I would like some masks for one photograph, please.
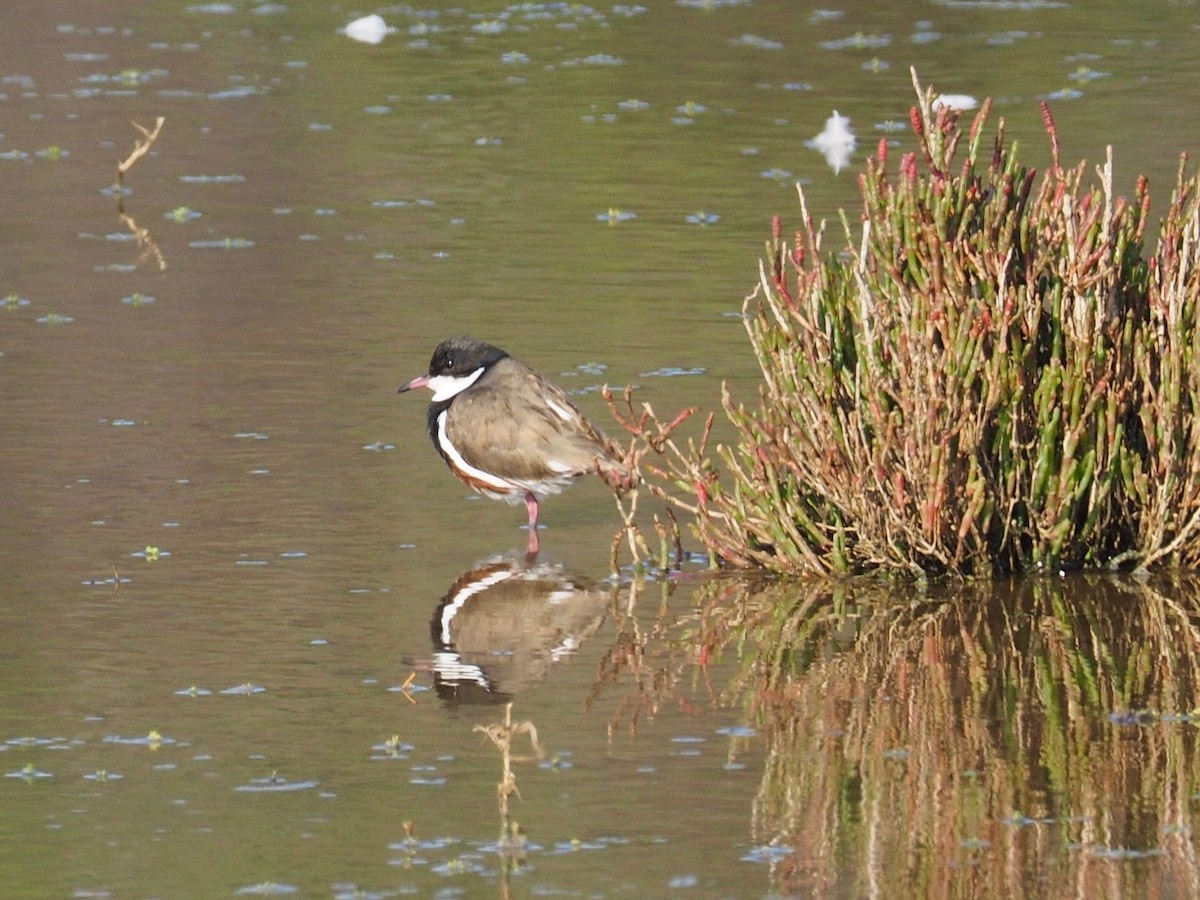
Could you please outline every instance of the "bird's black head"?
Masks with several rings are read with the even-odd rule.
[[[436,348],[430,361],[429,374],[432,377],[448,376],[454,378],[469,376],[480,368],[487,368],[509,355],[505,351],[473,337],[461,335],[446,339]]]

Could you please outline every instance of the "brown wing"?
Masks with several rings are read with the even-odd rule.
[[[533,481],[570,477],[595,471],[596,461],[610,462],[601,437],[562,389],[538,376],[523,364],[510,358],[497,363],[472,389],[455,400],[455,412],[446,434],[467,462],[504,478]],[[486,464],[480,461],[486,450]]]

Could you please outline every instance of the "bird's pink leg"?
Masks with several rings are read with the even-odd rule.
[[[539,553],[539,543],[537,533],[537,522],[539,510],[538,499],[531,493],[526,493],[525,498],[528,515],[529,538],[526,557],[531,559]]]

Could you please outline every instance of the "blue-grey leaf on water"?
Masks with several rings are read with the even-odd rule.
[[[1052,10],[1068,8],[1071,4],[1062,0],[932,0],[937,5],[952,9],[990,10],[1009,11],[1031,11]]]
[[[171,745],[177,743],[175,739],[161,735],[154,731],[146,735],[137,737],[129,737],[118,735],[108,735],[103,738],[103,743],[134,746],[152,746]]]
[[[112,772],[105,770],[97,770],[93,772],[85,774],[83,778],[90,781],[99,782],[105,782],[121,780],[124,776],[118,773]]]
[[[708,369],[704,367],[697,367],[685,368],[674,366],[666,366],[653,370],[639,373],[639,377],[673,377],[703,375]]]
[[[266,93],[266,89],[258,86],[248,85],[241,85],[207,94],[207,98],[211,100],[216,100],[239,99],[255,96]]]
[[[730,39],[729,43],[734,46],[742,46],[771,51],[777,51],[783,49],[784,45],[783,42],[751,34],[744,34],[737,38]]]
[[[425,786],[438,787],[443,786],[447,783],[447,779],[443,776],[435,776],[431,777],[425,776],[414,776],[409,779],[409,783],[415,786]]]
[[[471,30],[477,33],[485,35],[497,35],[506,31],[508,27],[507,23],[502,20],[496,19],[477,22],[471,26]]]
[[[695,224],[703,226],[713,225],[720,221],[721,215],[706,211],[699,211],[686,216],[686,221],[691,224]]]
[[[572,758],[573,754],[571,750],[564,750],[552,754],[548,757],[539,763],[539,768],[550,770],[568,770],[574,768],[575,764]]]
[[[820,43],[822,49],[835,50],[842,50],[847,49],[856,50],[885,48],[891,44],[893,37],[889,34],[867,34],[859,32],[841,39],[827,40]]]
[[[209,249],[236,250],[253,248],[256,243],[251,239],[230,237],[225,239],[202,240],[190,242],[188,246],[195,249]]]
[[[227,3],[214,2],[209,3],[193,5],[186,8],[188,12],[207,14],[231,14],[235,12],[235,8],[233,4]]]
[[[142,294],[141,292],[137,292],[122,298],[121,302],[126,305],[137,307],[141,306],[150,305],[156,302],[156,298],[151,295]]]
[[[1059,100],[1073,100],[1078,99],[1083,96],[1083,92],[1075,88],[1065,87],[1049,93],[1038,99]]]
[[[201,217],[201,213],[186,206],[179,206],[169,212],[164,214],[164,218],[177,223],[185,223]]]
[[[15,293],[11,293],[0,301],[0,307],[10,310],[19,309],[31,305],[31,300],[22,297]]]
[[[776,181],[791,181],[794,177],[793,172],[789,170],[778,167],[774,167],[760,172],[760,177]]]
[[[596,219],[602,222],[606,222],[610,225],[633,220],[637,218],[637,214],[630,211],[611,208],[606,212],[596,213]]]
[[[64,748],[69,743],[66,737],[49,737],[23,736],[5,740],[0,748],[6,750],[11,747],[26,748]]]
[[[488,874],[488,868],[480,861],[480,854],[473,852],[470,856],[466,855],[435,864],[431,867],[430,871],[443,876],[479,875]]]
[[[750,5],[753,0],[676,0],[677,5],[687,7],[704,10],[713,10],[746,5]]]
[[[246,683],[237,685],[221,690],[220,694],[228,696],[245,696],[267,692],[263,686],[248,682]]]
[[[589,66],[622,66],[627,63],[624,59],[605,53],[597,53],[584,57],[565,61],[561,64],[566,67]]]
[[[1069,80],[1076,81],[1082,84],[1098,79],[1110,77],[1112,73],[1094,70],[1086,66],[1081,66],[1067,76]]]
[[[36,779],[44,779],[53,777],[52,773],[39,770],[31,763],[20,769],[10,772],[5,773],[5,777],[10,778],[20,778],[31,782]]]
[[[193,685],[182,689],[177,690],[173,693],[178,696],[193,697],[204,697],[212,695],[212,691],[208,689],[198,687]]]
[[[44,316],[37,318],[36,322],[40,324],[55,325],[69,324],[75,321],[73,317],[52,312]]]
[[[109,576],[111,577],[101,577],[93,579],[82,579],[81,584],[88,587],[110,587],[122,584],[131,584],[132,578],[122,576],[118,578]]]
[[[413,694],[426,692],[432,689],[428,685],[424,685],[419,683],[414,682],[406,684],[389,686],[386,690],[390,693],[396,693]]]
[[[317,780],[290,781],[276,775],[253,779],[249,783],[235,787],[233,791],[244,793],[279,793],[309,790],[316,788],[319,784]]]
[[[530,62],[530,57],[525,53],[517,51],[509,51],[501,55],[501,62],[505,64],[526,64]]]
[[[1029,39],[1032,36],[1030,32],[1023,30],[1010,30],[993,33],[986,40],[987,46],[1010,46],[1021,40]]]
[[[767,845],[758,845],[741,857],[741,861],[773,864],[794,853],[794,849],[790,847]]]
[[[236,183],[245,182],[246,176],[239,174],[210,175],[200,174],[198,175],[180,175],[179,180],[184,183],[207,184]]]
[[[265,882],[257,884],[244,886],[235,890],[234,894],[244,896],[249,895],[268,896],[294,894],[299,890],[297,886],[283,883]]]

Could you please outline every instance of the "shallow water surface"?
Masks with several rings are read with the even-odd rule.
[[[521,565],[523,511],[466,495],[428,443],[423,398],[395,395],[446,335],[469,331],[511,350],[563,384],[611,432],[600,387],[632,383],[662,413],[757,390],[740,314],[773,213],[795,228],[799,180],[815,216],[855,215],[855,168],[884,139],[905,150],[911,64],[944,91],[992,97],[1032,162],[1048,158],[1036,101],[1050,96],[1068,160],[1114,145],[1122,184],[1144,169],[1162,198],[1182,150],[1195,148],[1197,12],[1190,5],[938,3],[804,8],[783,0],[625,4],[433,4],[380,9],[392,31],[372,46],[338,32],[358,13],[328,3],[75,1],[23,4],[0,35],[0,694],[0,878],[13,896],[878,896],[1031,891],[1093,883],[1130,895],[1150,879],[1163,897],[1192,895],[1193,722],[1187,583],[1113,589],[1139,601],[1127,621],[1079,612],[1110,587],[1041,588],[982,596],[828,593],[705,582],[694,559],[670,584],[607,579],[616,510],[594,479],[545,504],[540,565]],[[522,848],[499,853],[501,752],[473,727],[502,723],[509,700],[514,723],[532,722],[546,758],[513,763]],[[811,143],[837,109],[858,140],[839,173]],[[114,191],[115,166],[161,115],[161,136]],[[522,731],[512,752],[533,753]]]

